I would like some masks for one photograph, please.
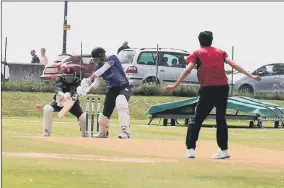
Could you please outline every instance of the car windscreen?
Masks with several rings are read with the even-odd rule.
[[[72,56],[68,55],[59,55],[59,57],[58,55],[54,61],[56,63],[61,63],[62,62],[63,63],[68,61],[72,61]]]
[[[119,52],[118,57],[121,63],[124,64],[131,64],[133,60],[135,53],[135,51],[133,50],[123,50]]]

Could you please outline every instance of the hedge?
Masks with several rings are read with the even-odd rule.
[[[182,86],[178,87],[175,91],[167,92],[162,90],[161,85],[153,84],[145,84],[138,87],[133,88],[132,91],[133,95],[146,96],[169,96],[192,97],[196,97],[199,89],[199,87],[195,86]],[[31,80],[27,79],[19,81],[10,81],[3,83],[2,81],[2,91],[13,91],[34,92],[55,92],[54,84],[40,83],[34,80],[30,79]],[[284,100],[284,96],[283,93],[276,92],[272,93],[259,93],[255,94],[243,93],[238,93],[234,92],[234,96],[246,96],[258,99],[277,100]],[[103,95],[106,91],[105,85],[103,81],[99,88],[90,92]]]

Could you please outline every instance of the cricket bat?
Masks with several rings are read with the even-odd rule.
[[[72,108],[78,97],[78,95],[76,92],[71,98],[70,100],[66,102],[66,103],[59,113],[58,112],[58,117],[61,118],[63,118],[70,110]]]

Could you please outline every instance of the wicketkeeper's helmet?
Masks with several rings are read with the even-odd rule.
[[[66,65],[68,66],[64,66],[63,65],[62,70],[63,75],[71,75],[75,74],[75,70],[73,66],[71,65]]]

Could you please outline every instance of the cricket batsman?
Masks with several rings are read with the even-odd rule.
[[[68,65],[64,67],[63,68],[62,70],[63,74],[56,81],[56,95],[54,95],[53,99],[50,104],[46,104],[44,107],[43,121],[43,125],[44,131],[43,136],[51,136],[52,130],[53,116],[53,112],[59,112],[63,107],[66,102],[71,99],[71,96],[75,93],[77,88],[80,84],[80,79],[76,77],[75,69],[72,65]],[[76,117],[79,122],[82,137],[88,137],[88,133],[85,132],[86,116],[81,107],[78,98],[72,107],[69,112]]]
[[[80,95],[86,95],[91,87],[96,89],[100,84],[102,79],[106,82],[107,91],[105,97],[103,113],[99,116],[99,133],[94,137],[99,138],[107,138],[109,134],[109,121],[115,107],[116,107],[118,114],[120,125],[120,134],[117,138],[124,139],[130,138],[130,118],[128,104],[131,94],[131,89],[130,87],[122,66],[121,63],[116,55],[106,56],[106,52],[102,47],[98,47],[93,49],[91,53],[92,59],[95,64],[94,73],[88,78],[82,80],[81,85],[77,89],[77,93]],[[94,78],[94,82],[89,87],[89,84]]]

